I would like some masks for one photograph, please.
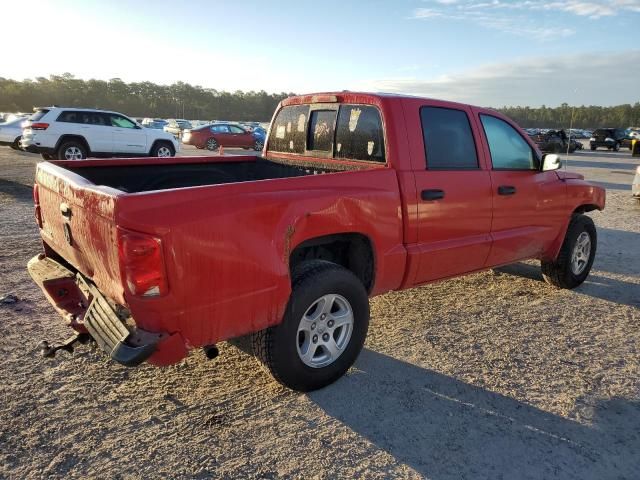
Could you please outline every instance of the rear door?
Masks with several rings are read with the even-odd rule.
[[[418,241],[417,250],[419,262],[413,283],[417,284],[457,275],[482,268],[490,251],[491,241],[490,233],[491,221],[491,179],[482,159],[480,146],[474,141],[476,126],[471,120],[471,110],[464,106],[449,107],[441,104],[425,102],[419,110],[410,112],[409,124],[415,122],[421,125],[423,149],[421,155],[422,169],[414,172],[418,198]]]
[[[246,148],[247,147],[253,147],[254,142],[253,137],[251,133],[237,126],[233,125],[229,125],[230,136],[233,146]]]
[[[519,260],[537,257],[548,248],[558,235],[563,221],[565,197],[565,186],[559,179],[555,171],[540,172],[540,157],[516,127],[505,120],[487,113],[478,112],[477,118],[482,129],[483,147],[491,165],[491,184],[493,203],[493,218],[491,226],[492,246],[486,266],[494,266],[511,263]]]
[[[139,155],[148,153],[150,145],[147,145],[147,136],[145,130],[140,128],[132,121],[122,115],[114,113],[109,113],[113,143],[113,152],[115,153]]]
[[[111,154],[113,151],[113,139],[111,129],[109,125],[109,118],[107,114],[100,112],[84,111],[82,112],[77,112],[77,117],[80,124],[80,129],[84,132],[92,152],[95,153],[102,153]]]
[[[63,110],[56,120],[58,128],[61,134],[74,135],[78,135],[85,139],[92,153],[104,152],[111,153],[111,135],[109,131],[106,137],[103,130],[102,133],[91,121],[91,119],[86,112],[74,110]]]

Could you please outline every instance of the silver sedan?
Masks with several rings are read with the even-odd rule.
[[[5,123],[0,123],[0,145],[6,145],[10,146],[15,149],[20,149],[19,144],[22,134],[22,129],[21,125],[25,120],[25,118],[18,118]]]

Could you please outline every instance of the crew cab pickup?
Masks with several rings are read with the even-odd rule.
[[[93,339],[115,360],[128,366],[146,362],[161,366],[181,361],[191,349],[202,347],[213,356],[216,342],[242,337],[279,382],[303,392],[322,387],[341,377],[354,362],[363,346],[369,323],[369,297],[528,259],[540,259],[545,280],[559,287],[572,288],[582,283],[589,273],[596,250],[596,228],[585,212],[604,209],[605,190],[585,181],[581,175],[561,171],[558,155],[542,155],[530,138],[511,120],[494,111],[456,103],[406,96],[344,92],[296,96],[283,100],[274,114],[263,151],[259,155],[60,161],[39,163],[34,188],[35,214],[45,249],[28,263],[29,272],[53,305],[82,339]]]

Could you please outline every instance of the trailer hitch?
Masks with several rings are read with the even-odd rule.
[[[85,344],[89,342],[92,338],[88,333],[78,333],[69,338],[62,343],[58,345],[51,345],[45,340],[39,343],[39,348],[43,356],[47,358],[54,358],[57,351],[62,350],[72,353],[74,350],[74,344],[77,343]]]

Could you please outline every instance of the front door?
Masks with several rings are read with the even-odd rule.
[[[137,155],[148,153],[150,146],[147,146],[147,137],[144,129],[140,128],[131,120],[121,115],[111,113],[110,115],[111,128],[113,139],[113,153]]]
[[[482,161],[481,150],[474,140],[474,131],[478,128],[470,121],[471,111],[467,107],[445,108],[434,103],[421,106],[417,120],[421,122],[424,144],[424,170],[414,172],[418,198],[418,242],[416,249],[419,259],[415,277],[412,283],[417,284],[454,276],[482,268],[489,253],[491,242],[490,234],[491,218],[491,184],[490,175]]]
[[[249,147],[253,147],[254,142],[251,133],[246,131],[240,127],[233,125],[229,126],[231,141],[233,146],[245,148]]]
[[[540,172],[540,158],[530,143],[526,141],[516,128],[501,118],[488,114],[480,114],[478,118],[481,125],[486,155],[491,161],[491,184],[493,200],[493,219],[491,228],[492,246],[486,267],[502,265],[524,259],[538,257],[547,249],[560,233],[564,209],[565,187],[555,171]]]

